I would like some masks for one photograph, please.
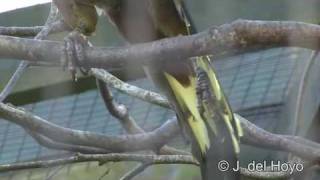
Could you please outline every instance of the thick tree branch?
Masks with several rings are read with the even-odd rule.
[[[288,152],[290,152],[298,156],[312,161],[316,160],[317,162],[320,158],[320,153],[319,144],[305,139],[293,136],[285,135],[280,135],[271,133],[264,130],[258,127],[252,123],[240,116],[235,113],[235,118],[238,118],[241,122],[242,127],[244,131],[244,135],[241,139],[241,142],[247,144],[259,147],[277,150]]]
[[[48,148],[52,149],[69,151],[73,152],[77,152],[85,154],[103,154],[110,153],[110,152],[106,150],[101,148],[97,148],[85,146],[76,145],[61,143],[62,142],[57,142],[51,139],[36,132],[32,132],[27,129],[25,130],[41,145]]]
[[[314,49],[319,49],[320,31],[320,26],[306,23],[286,21],[260,21],[238,20],[229,24],[225,24],[218,27],[212,27],[205,31],[194,35],[170,38],[148,43],[145,43],[122,47],[107,48],[103,47],[90,47],[85,50],[87,60],[82,66],[94,68],[104,68],[106,69],[114,67],[135,66],[140,66],[145,63],[149,63],[153,61],[166,60],[177,60],[200,55],[211,54],[219,54],[231,51],[249,49],[258,47],[263,48],[286,46],[291,46]],[[4,36],[0,36],[0,58],[6,58],[25,59],[31,61],[45,61],[57,64],[65,61],[64,46],[62,42],[46,41],[41,41]]]
[[[102,134],[70,129],[55,125],[39,117],[20,109],[15,108],[2,103],[0,103],[0,117],[1,117],[9,121],[29,130],[30,131],[39,133],[57,142],[68,144],[93,147],[105,149],[112,152],[120,152],[133,151],[144,150],[159,149],[171,139],[176,133],[178,129],[177,126],[176,121],[170,121],[164,124],[160,127],[151,132],[141,134],[131,135],[113,136],[109,136]]]

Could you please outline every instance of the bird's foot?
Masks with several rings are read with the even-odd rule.
[[[77,31],[73,31],[67,36],[66,36],[64,40],[65,44],[66,60],[64,65],[64,69],[68,68],[68,71],[70,71],[72,76],[73,81],[77,81],[78,76],[77,73],[77,69],[79,69],[83,74],[87,74],[88,70],[85,66],[85,54],[84,49],[89,46],[88,40],[87,39],[84,35]]]

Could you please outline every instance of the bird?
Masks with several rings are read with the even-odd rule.
[[[152,63],[144,64],[144,70],[148,78],[165,94],[177,116],[179,124],[184,134],[191,142],[193,156],[199,161],[202,180],[220,179],[233,180],[240,179],[240,172],[231,170],[237,166],[240,149],[239,140],[242,135],[242,131],[240,123],[234,117],[231,108],[220,84],[209,56],[201,56],[184,60],[173,59],[160,61],[152,61]],[[103,10],[103,11],[122,37],[130,44],[144,43],[161,39],[183,35],[190,35],[197,32],[193,22],[183,0],[54,0],[66,24],[75,31],[86,36],[90,36],[95,30],[98,16],[95,8],[97,7]],[[228,169],[221,170],[219,162],[224,162]]]

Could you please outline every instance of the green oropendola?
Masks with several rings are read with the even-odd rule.
[[[192,152],[199,162],[203,180],[214,179],[240,179],[240,171],[231,171],[237,164],[239,150],[239,137],[242,133],[240,123],[235,119],[212,66],[210,58],[207,55],[202,57],[198,57],[193,61],[189,59],[184,61],[178,60],[166,60],[145,65],[145,71],[147,75],[154,83],[158,87],[165,93],[177,115],[180,125],[185,131],[190,138],[192,143]],[[95,29],[97,18],[97,14],[95,10],[95,6],[101,8],[118,30],[125,40],[132,44],[152,41],[164,38],[195,33],[195,28],[182,0],[54,0],[62,15],[65,21],[70,27],[83,34],[90,35]],[[226,160],[229,164],[229,171],[221,171],[218,166],[221,160]],[[201,88],[201,83],[205,85],[206,89]]]

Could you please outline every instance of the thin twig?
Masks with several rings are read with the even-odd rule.
[[[108,167],[106,171],[100,176],[98,180],[102,180],[105,176],[109,174],[111,169]]]
[[[0,35],[12,36],[19,37],[33,37],[40,33],[45,27],[46,26],[41,26],[23,27],[12,27],[14,26],[6,27],[0,26]],[[57,21],[55,26],[54,24],[51,31],[51,33],[55,33],[60,32],[65,30],[69,30],[69,27],[65,25],[66,24],[60,21]]]
[[[3,35],[11,36],[22,37],[30,37],[35,36],[45,27],[43,26],[35,26],[31,27],[0,27],[0,34]]]
[[[310,57],[305,66],[303,70],[301,78],[299,82],[297,96],[297,100],[295,104],[295,108],[292,122],[297,123],[300,119],[301,121],[301,116],[303,113],[301,112],[302,110],[303,105],[302,104],[305,93],[306,86],[307,80],[310,75],[310,70],[316,61],[317,58],[319,54],[319,50],[312,52]]]
[[[40,168],[45,168],[57,166],[74,163],[85,162],[99,162],[99,164],[104,164],[107,162],[119,162],[123,161],[142,162],[149,162],[153,164],[192,164],[197,165],[198,163],[192,156],[186,155],[153,155],[131,154],[123,154],[113,153],[111,154],[78,154],[63,158],[54,159],[50,160],[45,160],[25,162],[14,163],[10,164],[6,164],[0,165],[0,172],[6,172],[10,171],[27,169]]]
[[[93,68],[92,67],[91,72],[94,76],[100,80],[104,81],[107,85],[115,88],[124,93],[129,94],[132,96],[159,106],[167,108],[170,107],[169,103],[163,95],[158,94],[151,91],[145,90],[136,86],[131,85],[122,81],[105,70]]]
[[[60,172],[65,166],[63,165],[61,166],[56,168],[54,171],[47,175],[48,176],[44,179],[46,180],[50,180]]]
[[[127,108],[123,104],[119,104],[114,100],[111,92],[104,82],[100,80],[97,80],[97,85],[106,107],[113,116],[118,119],[123,128],[130,134],[145,133],[145,131],[138,125],[134,119],[129,113]],[[159,150],[159,154],[185,154],[185,155],[189,154],[189,153],[166,145]],[[124,82],[122,82],[121,80],[117,80],[119,85]],[[131,85],[127,84],[126,86],[128,87],[132,87]],[[139,91],[143,91],[143,89],[139,89]],[[156,93],[151,94],[155,96]],[[112,76],[112,75],[108,73],[108,74]]]
[[[118,104],[113,98],[113,96],[111,92],[104,82],[99,80],[97,80],[97,85],[105,105],[111,114],[113,116],[118,119],[125,130],[130,134],[144,133],[144,131],[136,122],[133,117],[129,115],[128,109],[122,104]]]
[[[153,164],[147,163],[143,163],[138,165],[130,171],[126,173],[123,177],[120,178],[120,180],[130,180],[142,172],[151,165]]]

